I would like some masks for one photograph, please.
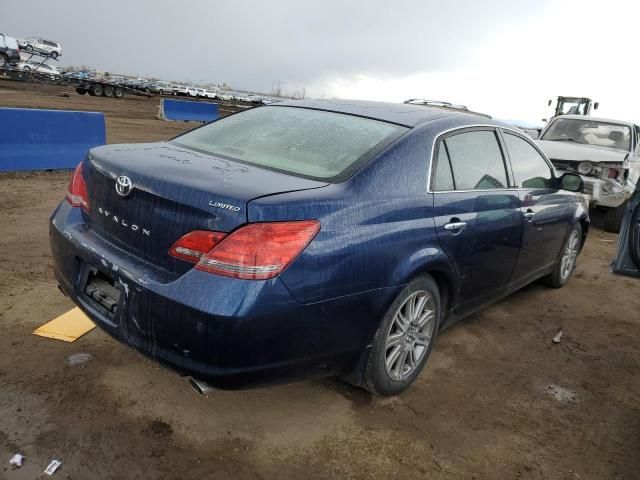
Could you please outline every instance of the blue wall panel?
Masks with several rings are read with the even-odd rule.
[[[97,112],[87,112],[8,108],[0,108],[0,171],[17,171],[74,168],[83,159],[90,148],[106,143],[104,114]]]
[[[214,103],[206,102],[175,100],[162,98],[161,117],[166,120],[187,121],[209,122],[218,119],[218,105]]]

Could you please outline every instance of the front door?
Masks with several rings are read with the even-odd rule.
[[[510,279],[518,254],[522,231],[522,217],[517,189],[509,188],[509,178],[496,132],[493,128],[456,130],[437,141],[432,170],[432,179],[430,188],[433,193],[435,221],[440,244],[455,265],[459,279],[457,312],[462,313],[484,303],[504,290]]]
[[[558,190],[553,177],[552,168],[531,142],[519,135],[505,129],[502,133],[513,171],[513,175],[520,195],[523,226],[522,248],[512,278],[512,282],[525,283],[538,277],[542,272],[555,264],[570,230],[575,212],[576,195],[562,190]]]

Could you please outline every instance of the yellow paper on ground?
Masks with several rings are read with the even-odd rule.
[[[68,342],[73,342],[88,332],[95,328],[95,325],[77,306],[71,310],[36,329],[33,333],[39,336],[56,339]]]

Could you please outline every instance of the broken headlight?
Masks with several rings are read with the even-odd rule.
[[[588,161],[582,161],[578,166],[578,172],[582,175],[587,175],[592,172],[593,167],[592,163]]]

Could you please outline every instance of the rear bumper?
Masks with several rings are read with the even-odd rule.
[[[50,240],[55,274],[62,289],[98,326],[115,338],[148,356],[182,373],[194,376],[219,388],[239,388],[290,381],[308,377],[346,373],[355,367],[360,354],[375,331],[386,305],[395,294],[395,289],[384,289],[312,304],[302,304],[296,301],[279,278],[265,281],[247,281],[213,275],[192,269],[179,276],[160,269],[127,253],[88,230],[79,211],[64,202],[52,214],[50,225]],[[112,321],[100,312],[83,292],[87,269],[96,269],[109,276],[122,286],[116,319]]]

